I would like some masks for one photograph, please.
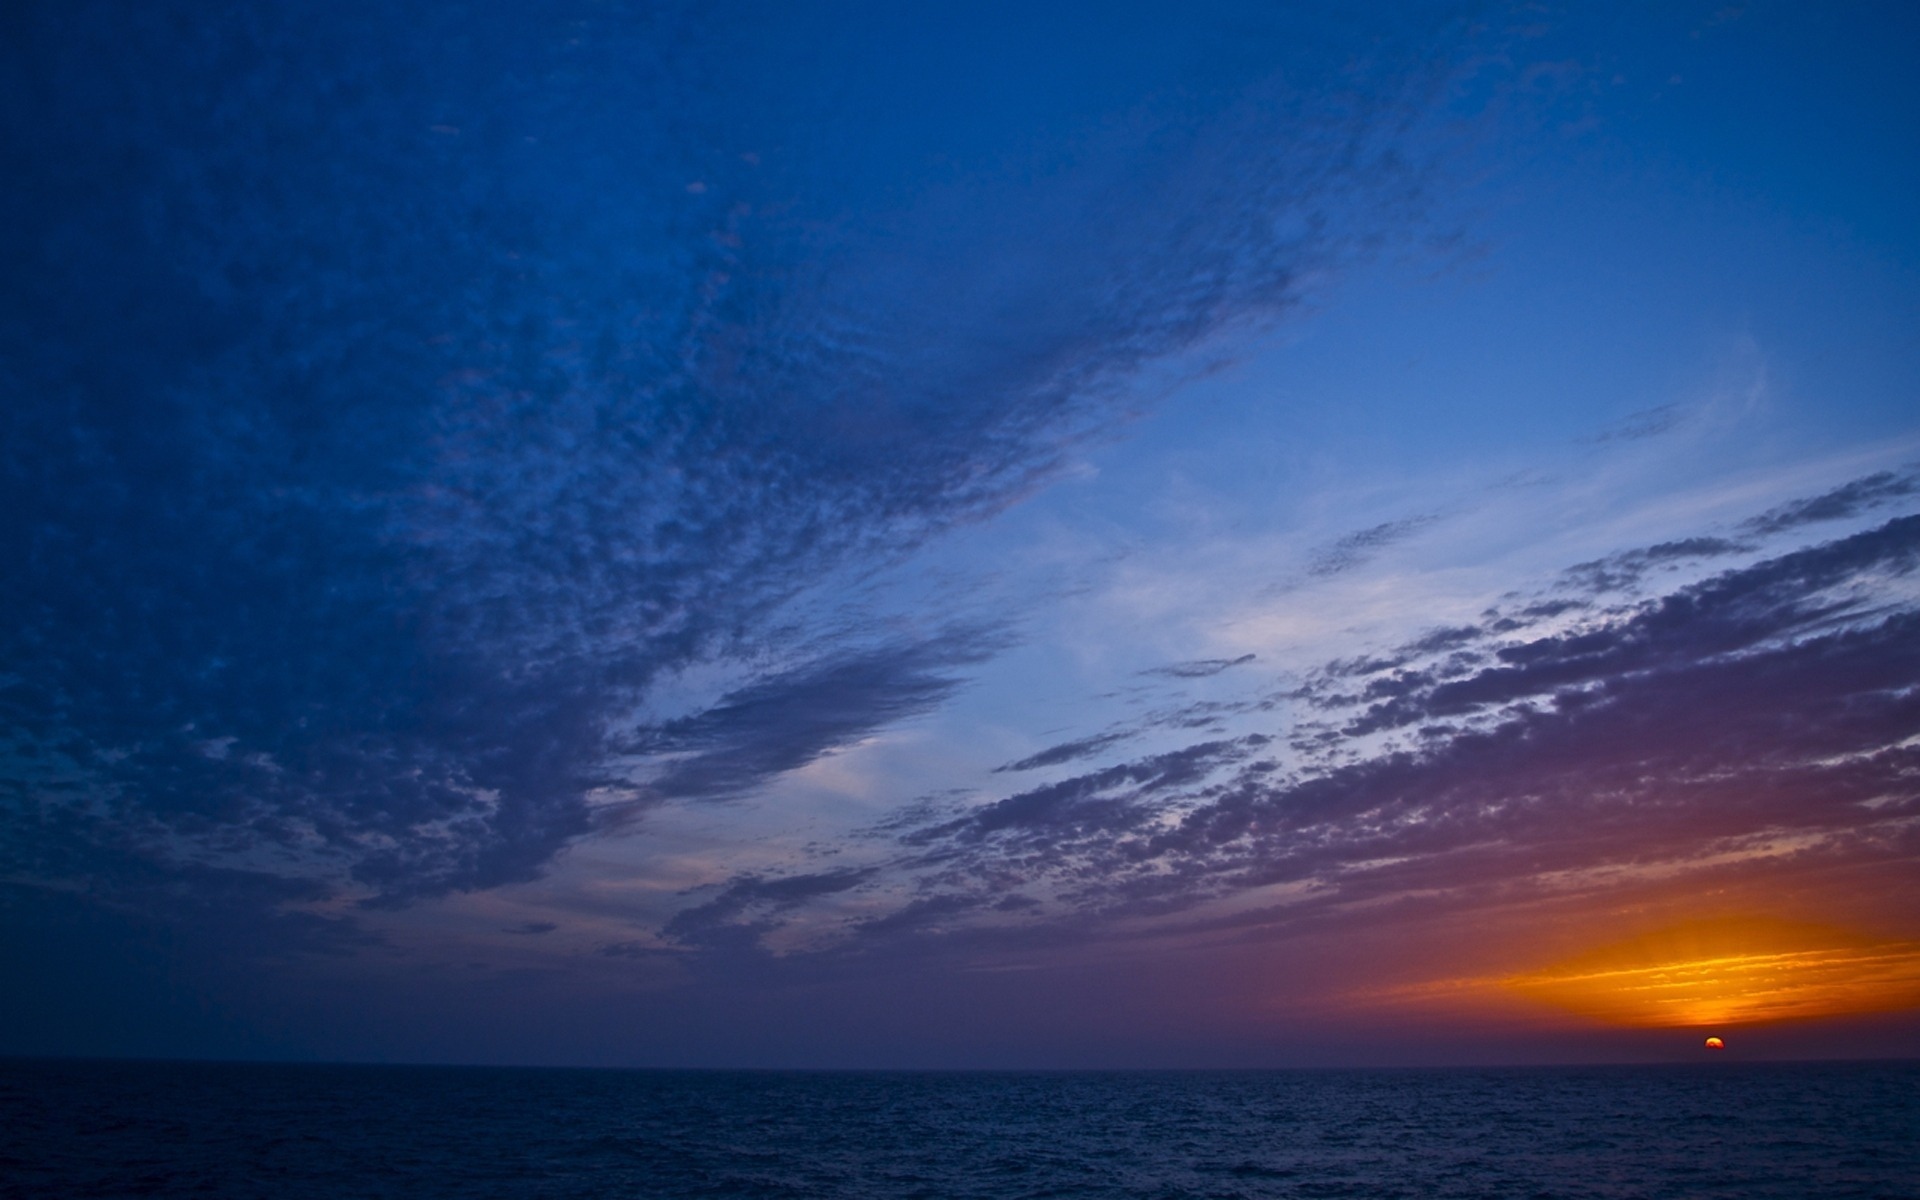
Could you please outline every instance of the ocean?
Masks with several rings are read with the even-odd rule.
[[[386,1066],[14,1061],[0,1063],[0,1194],[9,1197],[533,1198],[590,1197],[1115,1197],[1920,1198],[1920,1063],[1747,1064],[1719,1062],[1680,1066],[1418,1070],[1036,1073],[649,1071]]]

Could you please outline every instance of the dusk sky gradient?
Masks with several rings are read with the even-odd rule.
[[[1920,1055],[1920,82],[1920,11],[1907,4],[1334,4],[130,3],[10,4],[3,21],[0,404],[0,1053],[694,1066],[1238,1066],[1645,1060],[1696,1056],[1708,1032],[1747,1057]]]

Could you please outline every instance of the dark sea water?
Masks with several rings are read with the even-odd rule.
[[[400,1197],[1920,1197],[1920,1063],[1454,1070],[1171,1073],[761,1073],[132,1063],[0,1062],[0,1196]]]

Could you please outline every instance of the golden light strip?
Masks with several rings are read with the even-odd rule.
[[[1765,918],[1733,918],[1682,925],[1603,947],[1551,967],[1498,980],[1500,987],[1606,1023],[1636,1026],[1696,1026],[1834,1016],[1920,1007],[1920,943],[1871,940],[1844,930]]]

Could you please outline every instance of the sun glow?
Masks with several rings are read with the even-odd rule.
[[[1878,940],[1837,928],[1758,917],[1743,917],[1686,923],[1598,948],[1546,968],[1499,980],[1505,989],[1608,1024],[1645,1027],[1686,1027],[1822,1017],[1920,1007],[1920,943]]]

